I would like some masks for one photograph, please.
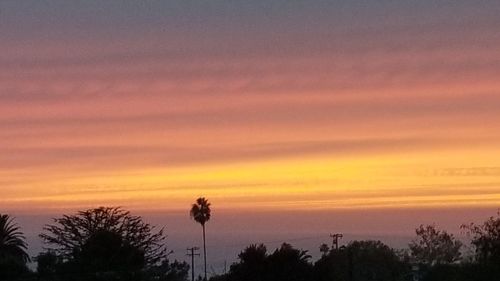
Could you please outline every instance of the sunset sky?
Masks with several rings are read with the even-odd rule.
[[[185,211],[197,196],[207,196],[219,210],[297,211],[427,209],[496,209],[500,203],[500,1],[242,1],[182,1],[0,1],[0,204],[2,211],[22,212],[35,210],[49,212],[105,205],[119,205],[136,210],[163,211]]]

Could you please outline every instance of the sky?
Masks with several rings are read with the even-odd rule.
[[[306,224],[311,231],[323,231],[335,227],[358,233],[407,232],[423,218],[452,225],[493,214],[500,205],[500,57],[500,3],[496,1],[242,1],[18,1],[0,0],[0,211],[17,214],[29,229],[29,213],[51,215],[104,205],[122,206],[140,213],[185,214],[196,197],[205,196],[212,202],[215,213],[228,220],[215,223],[225,231],[251,232],[250,220],[260,230],[286,232]],[[235,214],[244,214],[251,218],[243,224]]]

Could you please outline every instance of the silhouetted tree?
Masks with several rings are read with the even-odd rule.
[[[471,281],[476,279],[471,276],[468,276],[464,273],[468,272],[462,266],[453,264],[437,264],[429,269],[423,277],[423,281],[443,281],[447,280],[460,281]]]
[[[424,264],[430,266],[437,264],[442,264],[453,263],[461,259],[461,254],[460,250],[463,244],[459,241],[451,234],[449,234],[445,231],[439,230],[433,225],[420,225],[416,230],[417,238],[409,244],[411,255],[417,263]]]
[[[211,214],[210,203],[203,197],[199,197],[196,201],[192,206],[190,211],[190,215],[197,223],[201,224],[203,232],[203,241],[204,263],[204,280],[207,280],[207,270],[206,249],[206,245],[205,224],[211,219]]]
[[[82,247],[80,253],[76,256],[77,260],[86,272],[137,272],[145,266],[145,256],[144,251],[140,248],[132,246],[130,242],[126,240],[118,233],[107,230],[98,230],[89,237]]]
[[[225,275],[212,277],[211,281],[231,280],[232,281],[311,281],[312,265],[309,261],[310,257],[306,251],[295,249],[289,244],[284,243],[271,254],[267,254],[267,248],[263,245],[250,245],[238,255],[239,261],[231,265],[229,273]]]
[[[399,258],[395,252],[391,248],[379,241],[355,241],[339,249],[333,249],[326,255],[316,262],[314,266],[314,280],[323,281],[344,281],[348,280],[365,281],[389,281],[404,280],[407,267]]]
[[[482,265],[475,263],[466,263],[462,264],[439,264],[432,267],[428,270],[421,280],[424,281],[486,281],[500,280],[500,276],[499,272],[490,267],[486,267]]]
[[[471,242],[475,248],[476,258],[478,262],[483,264],[494,265],[500,268],[500,213],[495,217],[491,217],[483,223],[484,224],[479,225],[472,223],[468,225],[463,225],[462,228],[466,229],[472,238]]]
[[[276,249],[272,254],[268,256],[269,265],[271,276],[271,280],[292,281],[308,281],[311,279],[312,269],[312,264],[308,261],[311,257],[306,251],[293,248],[290,244],[283,243],[280,248]]]
[[[25,242],[25,238],[19,227],[14,223],[12,218],[8,215],[4,215],[0,214],[0,258],[13,258],[25,263],[29,261],[29,256],[26,252],[27,248],[27,243]]]
[[[164,244],[165,237],[162,229],[155,231],[155,227],[143,222],[141,217],[131,215],[128,211],[118,208],[101,207],[94,209],[81,211],[74,215],[65,215],[61,218],[54,219],[55,224],[44,226],[45,233],[40,235],[44,242],[50,246],[49,250],[65,263],[57,265],[60,274],[69,274],[73,272],[83,272],[102,280],[123,279],[125,275],[128,280],[132,280],[144,266],[152,266],[167,256],[166,248]]]
[[[323,256],[327,255],[330,251],[330,247],[326,244],[324,243],[320,245],[319,249],[322,254],[322,256]]]
[[[353,273],[354,279],[359,281],[368,280],[390,281],[401,280],[401,279],[405,272],[405,266],[401,261],[393,249],[379,241],[354,241],[348,245],[347,250],[350,257],[350,269]]]
[[[348,279],[349,262],[346,247],[344,246],[339,249],[332,249],[324,254],[322,256],[314,265],[313,272],[313,280],[322,281],[344,281]]]
[[[39,279],[44,280],[54,280],[56,275],[58,271],[58,268],[62,262],[60,258],[54,253],[50,251],[41,253],[36,257],[37,267],[37,271]]]
[[[176,261],[170,263],[168,259],[164,259],[160,265],[156,265],[149,268],[146,272],[144,280],[168,281],[187,281],[190,267],[186,262],[182,262]]]
[[[10,216],[0,214],[0,280],[5,280],[17,277],[29,271],[25,264],[30,260],[28,254],[26,253],[27,247],[23,234]]]
[[[265,277],[268,265],[267,264],[267,248],[262,244],[258,245],[252,244],[243,250],[238,256],[239,262],[231,265],[230,270],[232,276],[235,280],[250,281],[254,281],[265,280]]]

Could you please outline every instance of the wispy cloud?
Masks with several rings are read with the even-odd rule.
[[[35,1],[24,3],[1,2],[0,31],[4,36],[0,46],[0,198],[7,198],[11,205],[89,204],[103,201],[144,205],[149,200],[175,200],[177,205],[205,190],[228,207],[238,206],[246,196],[265,206],[324,208],[336,205],[356,208],[369,207],[454,205],[492,204],[499,201],[495,192],[500,140],[500,58],[496,48],[500,41],[497,30],[499,5],[493,3],[483,6],[462,1],[444,4],[423,2],[414,3],[387,1],[359,4],[349,2],[293,3],[289,1],[241,1],[194,4],[183,1],[148,3],[127,2],[122,5],[99,1],[70,5],[62,1]],[[453,190],[465,178],[471,185]]]

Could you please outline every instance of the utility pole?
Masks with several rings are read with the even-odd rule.
[[[332,239],[332,248],[336,250],[338,250],[339,243],[339,239],[343,238],[343,234],[339,233],[335,233],[337,234],[330,234],[330,236]]]
[[[190,256],[191,258],[191,269],[192,281],[196,280],[195,279],[194,274],[194,258],[195,256],[199,256],[201,255],[197,252],[199,249],[199,247],[193,247],[191,248],[187,248],[187,256]]]

